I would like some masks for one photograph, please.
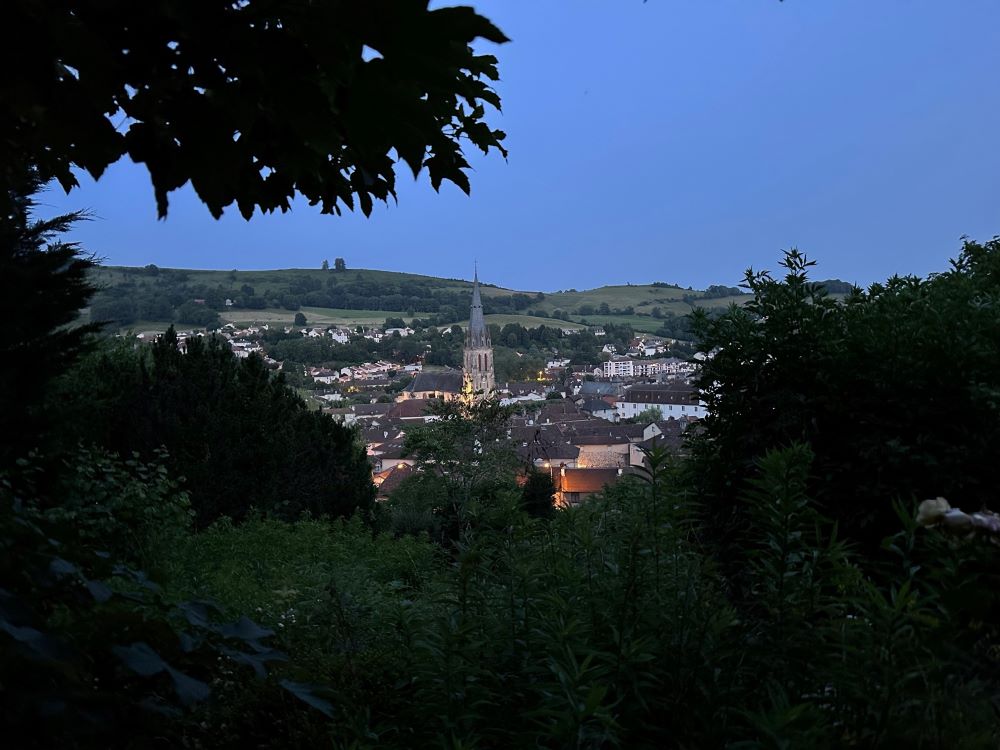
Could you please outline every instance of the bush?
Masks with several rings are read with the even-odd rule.
[[[808,281],[807,271],[813,264],[795,250],[785,254],[786,277],[779,282],[766,273],[746,273],[753,299],[714,318],[699,310],[692,315],[701,350],[714,352],[702,368],[699,382],[709,413],[695,451],[698,461],[694,474],[708,499],[719,529],[737,528],[743,521],[734,497],[758,455],[800,441],[814,450],[816,471],[809,490],[850,536],[874,548],[899,526],[892,498],[962,497],[971,507],[990,502],[1000,478],[1000,465],[993,458],[1000,435],[1000,401],[992,396],[1000,387],[1000,348],[990,332],[1000,328],[1000,309],[996,292],[1000,271],[1000,239],[981,245],[968,241],[950,271],[925,280],[897,277],[840,301],[830,298],[824,288]]]
[[[172,330],[145,352],[110,345],[63,378],[58,402],[73,438],[83,437],[128,458],[136,451],[145,461],[163,446],[170,452],[166,462],[174,476],[184,476],[198,525],[205,526],[224,515],[239,522],[254,508],[263,513],[292,520],[307,512],[313,515],[349,516],[357,510],[370,513],[375,499],[369,464],[354,431],[309,408],[280,377],[274,377],[258,356],[237,360],[222,339],[189,338],[186,353],[179,352]]]

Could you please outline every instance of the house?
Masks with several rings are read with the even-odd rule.
[[[586,397],[594,397],[601,398],[607,396],[620,396],[624,389],[622,383],[617,382],[584,381],[574,388],[574,395]]]
[[[540,424],[562,423],[581,420],[586,420],[590,419],[589,415],[583,414],[574,402],[563,400],[554,400],[545,404],[540,410],[536,422]]]
[[[398,367],[390,362],[381,360],[375,363],[367,363],[353,368],[352,375],[355,380],[373,380],[383,378],[387,376],[389,372],[394,370]]]
[[[558,507],[570,507],[578,505],[591,496],[603,491],[605,487],[619,481],[623,474],[623,468],[571,468],[564,466],[550,468],[551,477],[555,488],[555,502]]]
[[[313,378],[314,382],[329,385],[335,382],[339,382],[340,374],[336,371],[325,368],[310,368],[310,374]]]
[[[384,501],[389,499],[394,491],[398,488],[403,481],[413,475],[415,471],[409,463],[400,462],[373,474],[373,482],[376,487],[376,501]]]
[[[615,423],[618,419],[618,412],[615,406],[602,399],[592,397],[588,397],[578,403],[580,410],[593,416],[602,419]]]
[[[609,432],[605,434],[577,435],[570,436],[569,442],[580,450],[577,462],[577,467],[594,468],[608,468],[629,465],[629,446],[631,441],[624,435]]]
[[[443,372],[428,372],[422,371],[416,374],[413,380],[400,394],[400,400],[437,398],[448,401],[458,398],[461,393],[463,382],[463,375],[461,371],[455,370],[447,370]]]
[[[372,460],[375,472],[381,472],[391,467],[414,466],[416,462],[415,458],[404,455],[404,440],[398,439],[371,446],[369,446],[367,453]]]
[[[617,377],[626,377],[624,378],[655,376],[669,371],[675,366],[667,359],[635,359],[639,352],[635,351],[631,357],[615,356],[603,363],[601,375],[608,378]]]
[[[398,327],[394,327],[392,328],[386,328],[384,332],[385,336],[391,336],[398,333],[400,337],[405,337],[414,334],[414,329],[407,327],[400,328]]]
[[[530,463],[537,467],[546,469],[560,465],[575,467],[580,452],[579,448],[567,442],[555,428],[547,428],[539,426],[526,426],[512,429],[512,439],[518,443],[516,450],[519,457],[524,464]]]
[[[629,465],[635,467],[641,466],[649,468],[645,451],[655,447],[661,447],[672,453],[680,453],[683,449],[683,434],[687,425],[686,421],[671,419],[652,423],[643,427],[643,440],[630,444]]]
[[[253,353],[261,353],[263,350],[261,345],[255,341],[249,341],[241,339],[230,339],[230,346],[234,354],[237,358],[244,359],[249,357]]]
[[[527,381],[525,382],[510,382],[503,384],[505,385],[497,390],[505,396],[501,399],[501,405],[505,406],[520,402],[531,401],[544,401],[550,388],[547,384],[534,381]]]
[[[674,382],[662,384],[639,384],[628,388],[617,405],[621,419],[629,419],[652,407],[658,408],[664,418],[694,417],[699,419],[707,416],[707,409],[705,404],[699,400],[698,395],[693,387],[685,383]]]
[[[330,328],[327,332],[336,343],[343,344],[347,344],[349,341],[351,333],[349,329],[343,328]]]
[[[399,401],[390,405],[391,409],[386,414],[387,419],[399,422],[424,423],[439,420],[439,416],[428,413],[428,407],[432,405],[433,400],[424,398],[415,398]]]

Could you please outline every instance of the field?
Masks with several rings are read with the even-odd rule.
[[[586,304],[595,309],[606,303],[610,309],[623,309],[630,306],[637,312],[649,313],[658,306],[664,314],[684,315],[690,313],[695,306],[716,307],[725,307],[734,302],[741,304],[749,298],[749,294],[723,298],[697,299],[687,302],[684,297],[702,294],[698,290],[648,285],[628,285],[624,286],[607,286],[585,291],[571,291],[551,293],[537,306],[550,313],[558,309],[573,314],[576,321],[581,318],[573,313]],[[638,330],[648,329],[655,330],[659,325],[648,322],[653,319],[642,316],[600,315],[595,314],[585,316],[590,324],[617,323],[630,323]]]
[[[369,325],[382,324],[387,317],[399,314],[381,311],[351,310],[315,307],[302,307],[301,311],[306,317],[308,325],[328,326],[333,325]],[[279,323],[292,325],[296,312],[282,309],[249,310],[241,309],[221,312],[220,317],[224,322],[243,323]]]
[[[526,328],[533,328],[542,326],[558,328],[577,329],[585,327],[578,322],[569,322],[553,318],[514,314],[491,314],[483,316],[487,324],[494,324],[502,327],[511,323],[519,324]],[[456,324],[464,328],[468,327],[468,319],[456,321],[448,326]]]
[[[588,326],[602,326],[608,324],[619,325],[628,324],[636,331],[654,333],[662,326],[662,321],[647,315],[643,316],[637,315],[593,315],[585,317],[573,316],[574,321],[585,321]],[[686,310],[690,312],[690,306]]]

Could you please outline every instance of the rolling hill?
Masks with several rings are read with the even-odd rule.
[[[144,267],[100,266],[93,275],[100,290],[90,311],[93,319],[114,321],[122,328],[156,330],[172,323],[199,325],[200,313],[215,309],[222,322],[269,322],[291,324],[297,312],[302,312],[311,324],[375,325],[390,317],[434,319],[438,325],[464,324],[472,285],[470,281],[371,269],[326,270],[314,269],[284,269],[260,271],[199,270]],[[529,327],[543,325],[569,327],[627,323],[637,330],[656,332],[666,318],[688,314],[695,306],[716,307],[744,301],[746,295],[723,297],[661,283],[642,285],[605,286],[593,289],[552,292],[524,291],[480,284],[489,321],[502,325],[513,322]]]

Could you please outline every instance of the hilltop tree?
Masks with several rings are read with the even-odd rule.
[[[346,261],[342,258],[335,258],[334,270],[338,272],[342,272],[346,270]]]
[[[328,214],[358,207],[368,216],[374,201],[395,197],[395,155],[416,175],[426,167],[435,190],[447,179],[467,193],[470,189],[462,143],[503,153],[503,133],[486,125],[485,104],[499,109],[500,99],[487,83],[498,79],[495,57],[475,54],[470,45],[478,37],[500,44],[508,40],[493,24],[467,7],[428,8],[428,0],[317,0],[313,2],[204,0],[196,3],[145,3],[87,0],[66,4],[11,0],[0,10],[0,67],[19,73],[0,78],[0,196],[30,167],[36,167],[43,181],[55,177],[67,191],[77,184],[74,167],[100,178],[106,168],[126,155],[149,170],[160,217],[167,215],[169,193],[189,182],[215,218],[234,202],[247,220],[256,211],[288,210],[297,193]]]
[[[328,260],[324,259],[321,266],[321,270],[325,271],[329,270],[329,264]]]

